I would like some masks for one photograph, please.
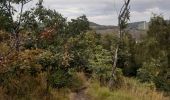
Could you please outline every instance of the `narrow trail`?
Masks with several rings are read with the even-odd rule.
[[[90,100],[87,94],[85,93],[87,89],[87,87],[85,87],[83,88],[78,90],[71,94],[70,99],[71,100]]]

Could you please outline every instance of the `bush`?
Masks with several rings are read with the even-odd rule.
[[[67,72],[61,69],[59,69],[54,72],[56,73],[51,73],[53,74],[49,77],[51,78],[49,79],[52,86],[52,87],[56,88],[60,88],[67,87],[71,84],[72,80],[71,81],[72,76]]]
[[[76,92],[82,89],[87,87],[88,84],[87,79],[84,73],[82,72],[77,72],[79,73],[75,72],[72,77],[72,80],[70,82],[70,87],[68,87],[72,90],[70,91]]]
[[[110,89],[106,87],[101,87],[98,82],[93,82],[90,86],[90,88],[88,88],[87,93],[91,98],[91,100],[169,100],[168,97],[164,97],[163,94],[164,93],[157,92],[153,89],[151,88],[155,87],[151,84],[142,84],[138,81],[136,79],[128,78],[124,78],[124,85],[119,89],[115,91],[110,91]]]
[[[170,92],[170,83],[167,82],[167,80],[161,77],[156,77],[154,80],[154,82],[157,88],[162,91]]]
[[[153,77],[150,72],[144,69],[139,69],[137,73],[137,78],[142,82],[151,82],[153,79]]]

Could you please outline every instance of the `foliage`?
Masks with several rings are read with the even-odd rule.
[[[155,86],[160,90],[170,91],[169,76],[170,55],[169,40],[170,24],[165,21],[161,16],[151,18],[148,34],[144,39],[137,44],[130,34],[126,34],[121,42],[118,40],[118,36],[115,34],[98,34],[94,31],[90,30],[89,22],[85,15],[79,17],[70,21],[63,17],[61,14],[54,10],[48,9],[43,6],[43,0],[40,0],[32,9],[25,11],[16,11],[14,5],[22,5],[22,7],[31,0],[1,0],[0,5],[0,27],[0,97],[2,93],[5,99],[35,99],[59,99],[63,98],[59,96],[55,97],[58,92],[56,92],[57,90],[63,93],[75,92],[82,88],[87,86],[88,79],[100,81],[100,86],[107,86],[112,76],[113,56],[115,53],[117,44],[119,44],[119,50],[118,54],[119,58],[117,63],[118,67],[115,71],[115,91],[111,92],[107,87],[99,87],[99,85],[88,83],[90,84],[90,88],[89,92],[93,99],[111,99],[116,98],[137,100],[138,95],[143,96],[143,99],[150,98],[154,100],[154,97],[163,98],[156,92],[151,90],[150,87],[155,90]],[[124,80],[123,75],[137,77],[142,82],[148,82],[149,88],[145,89],[147,87],[138,82]],[[15,13],[20,13],[15,21],[13,18]],[[13,48],[18,45],[18,50],[16,53]],[[144,96],[145,92],[149,93],[146,97]],[[69,97],[63,96],[65,100]],[[126,94],[124,96],[120,93]],[[128,91],[130,88],[130,94]],[[67,90],[64,92],[61,90]],[[90,92],[95,92],[95,94]],[[132,95],[135,94],[135,97]],[[154,96],[152,96],[152,92]]]
[[[69,33],[73,34],[71,35],[83,33],[90,29],[89,24],[89,22],[85,15],[84,15],[82,16],[81,16],[76,19],[71,19],[71,22],[67,23],[70,25],[68,25]]]
[[[155,83],[158,89],[163,90],[169,91],[169,87],[170,85],[168,77],[169,77],[169,43],[170,41],[168,40],[169,36],[169,26],[170,26],[169,22],[165,21],[162,16],[153,16],[155,17],[151,18],[150,24],[147,36],[145,40],[141,43],[140,42],[143,54],[139,56],[141,61],[142,61],[142,67],[138,72],[139,78],[143,81],[151,81]]]
[[[111,76],[112,62],[111,53],[108,51],[102,48],[102,46],[98,45],[100,46],[97,46],[95,51],[94,54],[93,59],[91,59],[90,63],[92,67],[92,68],[94,71],[94,73],[100,81],[101,82],[108,82]]]
[[[168,100],[168,97],[163,97],[163,93],[156,92],[155,89],[154,91],[155,86],[151,84],[142,84],[138,81],[135,79],[128,78],[124,78],[124,84],[120,89],[113,91],[109,91],[111,90],[107,87],[101,87],[99,83],[95,81],[93,82],[92,83],[90,87],[87,91],[87,94],[90,95],[91,100],[114,100],[112,99],[117,100],[149,100],[147,99],[152,100]]]
[[[137,70],[139,67],[139,65],[137,63],[136,58],[137,60],[136,55],[136,45],[137,45],[135,41],[129,33],[126,33],[126,35],[124,35],[124,37],[120,43],[119,44],[119,49],[118,56],[119,56],[117,64],[118,68],[122,68],[123,72],[124,75],[127,76],[136,76],[137,72]]]

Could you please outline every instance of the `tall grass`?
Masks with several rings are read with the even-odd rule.
[[[110,91],[109,88],[105,87],[101,87],[98,82],[93,82],[93,83],[87,91],[87,94],[90,95],[91,99],[92,100],[169,100],[169,98],[168,97],[164,97],[163,94],[164,93],[157,92],[154,87],[154,85],[150,84],[142,84],[136,80],[135,79],[125,78],[124,81],[124,85],[119,89],[113,90],[115,91]]]
[[[79,81],[73,81],[76,83],[70,90],[69,88],[57,89],[50,88],[50,94],[46,96],[45,93],[46,82],[44,74],[40,75],[38,78],[38,79],[40,82],[39,86],[36,85],[35,90],[28,96],[30,97],[23,97],[23,99],[28,98],[32,100],[71,100],[75,100],[74,95],[77,92],[73,91],[76,90],[80,89],[85,86],[88,87],[88,88],[84,90],[85,94],[82,95],[88,96],[89,100],[170,100],[170,98],[164,96],[163,93],[156,91],[154,84],[143,84],[136,80],[137,79],[128,78],[124,78],[123,85],[118,89],[116,89],[112,91],[107,87],[101,87],[99,83],[99,82],[96,81],[88,82],[84,74],[82,73],[77,73],[77,75],[75,75],[75,78],[78,78]],[[6,100],[5,92],[3,92],[4,90],[1,86],[0,89],[0,100]],[[15,99],[18,100],[23,100],[21,99]]]

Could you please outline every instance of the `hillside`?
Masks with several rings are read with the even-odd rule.
[[[144,21],[140,21],[142,22],[138,22],[130,23],[128,24],[128,28],[127,29],[134,39],[135,38],[136,40],[140,40],[141,36],[142,35],[146,34],[146,32],[148,29],[148,23]],[[118,30],[119,32],[118,26],[114,26],[108,25],[109,26],[105,25],[100,25],[93,22],[90,22],[90,27],[96,31],[96,32],[101,34],[112,33],[118,33]]]

